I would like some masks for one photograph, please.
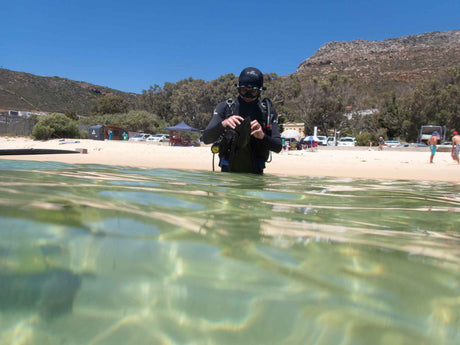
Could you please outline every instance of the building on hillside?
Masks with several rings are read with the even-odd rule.
[[[284,130],[294,130],[298,131],[301,135],[301,137],[305,137],[306,136],[304,123],[298,123],[288,122],[283,124]]]
[[[8,113],[8,115],[13,116],[17,116],[25,118],[28,118],[33,115],[41,116],[46,114],[42,112],[35,112],[23,111],[13,110],[9,110]]]
[[[353,116],[354,115],[359,116],[363,116],[372,115],[377,113],[380,111],[377,109],[367,109],[363,110],[360,110],[348,112],[344,114],[345,118],[346,116],[348,120],[351,120]]]

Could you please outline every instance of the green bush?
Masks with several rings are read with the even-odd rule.
[[[89,135],[88,130],[80,130],[80,138],[83,139],[89,139]]]
[[[80,132],[79,127],[76,121],[71,119],[65,115],[60,113],[52,113],[40,117],[37,123],[34,127],[32,131],[32,138],[40,140],[46,140],[52,137],[61,138],[80,138]]]
[[[55,131],[54,129],[49,126],[45,125],[36,124],[33,129],[32,133],[32,137],[35,139],[40,140],[46,140],[50,138],[53,134]]]
[[[375,134],[367,133],[369,132],[364,132],[355,137],[357,145],[360,146],[367,146],[369,145],[369,141],[372,141],[374,146],[375,145],[378,143],[378,138]]]

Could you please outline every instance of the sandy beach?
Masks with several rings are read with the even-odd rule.
[[[318,151],[290,151],[273,154],[272,162],[267,164],[265,174],[326,177],[342,177],[372,179],[404,180],[460,182],[460,166],[450,157],[450,150],[445,149],[437,153],[434,159],[434,164],[429,164],[430,153],[428,148],[386,148],[382,151],[377,151],[377,147],[370,151],[364,147],[319,147]],[[0,149],[52,149],[85,151],[88,153],[66,154],[19,155],[0,155],[0,159],[6,159],[62,162],[74,164],[98,164],[147,168],[155,168],[212,171],[212,154],[208,145],[199,147],[171,147],[166,143],[157,143],[118,141],[100,141],[80,139],[37,141],[21,137],[0,137]],[[216,155],[215,168],[220,171],[217,165],[218,159]]]

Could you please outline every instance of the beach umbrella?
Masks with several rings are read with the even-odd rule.
[[[290,129],[286,130],[281,134],[281,137],[287,139],[296,138],[296,139],[301,137],[300,133],[296,130]]]
[[[311,142],[315,141],[317,142],[320,140],[315,136],[307,136],[302,140],[306,142]]]

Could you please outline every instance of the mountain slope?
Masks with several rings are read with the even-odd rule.
[[[361,84],[368,85],[377,90],[383,90],[386,85],[394,85],[407,83],[412,84],[424,79],[430,79],[436,74],[450,66],[460,66],[460,30],[441,32],[435,32],[388,39],[383,41],[354,40],[349,42],[332,42],[324,44],[318,51],[309,58],[299,64],[296,74],[302,78],[308,78],[317,77],[324,80],[331,72],[349,76]]]
[[[75,81],[58,77],[44,77],[22,72],[17,72],[0,68],[0,109],[5,110],[10,109],[28,111],[59,112],[74,111],[79,114],[88,114],[91,107],[94,103],[95,98],[108,94],[120,95],[129,100],[134,99],[137,95],[120,91],[83,82]]]

